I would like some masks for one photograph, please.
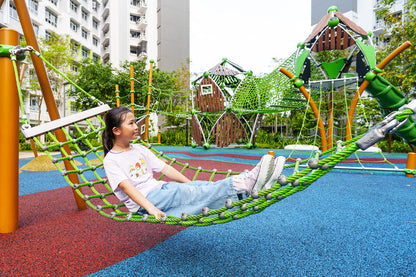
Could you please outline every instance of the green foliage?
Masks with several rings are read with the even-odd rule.
[[[101,101],[105,103],[109,103],[115,106],[116,99],[115,94],[115,90],[116,78],[114,72],[115,71],[111,66],[111,64],[105,66],[101,64],[93,63],[86,61],[80,65],[77,77],[75,82],[83,89]],[[79,109],[84,110],[90,108],[95,107],[91,99],[81,92],[77,90],[69,94],[76,97],[77,97],[76,106]]]
[[[410,41],[413,45],[403,52],[396,58],[391,61],[384,69],[383,75],[394,85],[400,89],[408,98],[412,97],[416,97],[416,11],[416,0],[410,0],[406,3],[402,14],[392,12],[392,7],[396,1],[390,0],[382,0],[378,2],[379,9],[376,17],[384,19],[386,26],[384,33],[380,36],[380,40],[384,42],[385,46],[380,47],[378,50],[378,57],[381,61],[389,54],[399,46],[406,41]]]
[[[174,146],[172,145],[178,146],[182,146],[187,145],[186,132],[186,131],[181,129],[177,129],[175,130],[169,130],[162,133],[161,138],[161,143],[165,145],[167,145]]]
[[[411,147],[399,137],[393,133],[391,143],[391,152],[402,153],[407,153],[412,151]],[[388,137],[385,138],[376,144],[384,152],[388,152],[389,150],[389,141]]]

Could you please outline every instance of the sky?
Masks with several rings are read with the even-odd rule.
[[[272,58],[287,58],[295,51],[298,43],[304,41],[312,30],[310,23],[311,19],[311,5],[310,0],[190,0],[190,44],[191,72],[199,75],[214,66],[225,58],[240,66],[245,70],[251,70],[256,75],[268,73],[275,69],[277,65]]]

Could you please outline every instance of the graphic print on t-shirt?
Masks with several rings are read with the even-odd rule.
[[[145,161],[142,159],[141,159],[133,165],[130,165],[130,176],[132,179],[137,178],[142,175],[146,173],[147,171],[147,169]]]

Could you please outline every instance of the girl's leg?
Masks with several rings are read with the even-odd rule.
[[[197,181],[186,183],[169,182],[163,185],[161,189],[152,191],[145,197],[158,208],[168,215],[180,217],[183,212],[190,214],[199,214],[202,212],[202,208],[207,207],[211,209],[217,209],[225,206],[225,201],[229,199],[233,201],[238,201],[237,193],[233,186],[232,178],[228,178],[215,182]]]

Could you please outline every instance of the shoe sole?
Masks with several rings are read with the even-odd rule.
[[[274,164],[273,173],[268,181],[264,186],[263,189],[267,189],[271,188],[280,176],[282,174],[284,167],[286,158],[284,156],[280,156],[275,159]]]
[[[273,156],[268,154],[262,157],[261,162],[259,173],[255,184],[253,187],[252,191],[258,191],[262,189],[264,185],[269,179],[273,172],[274,163],[273,161],[274,157]]]

